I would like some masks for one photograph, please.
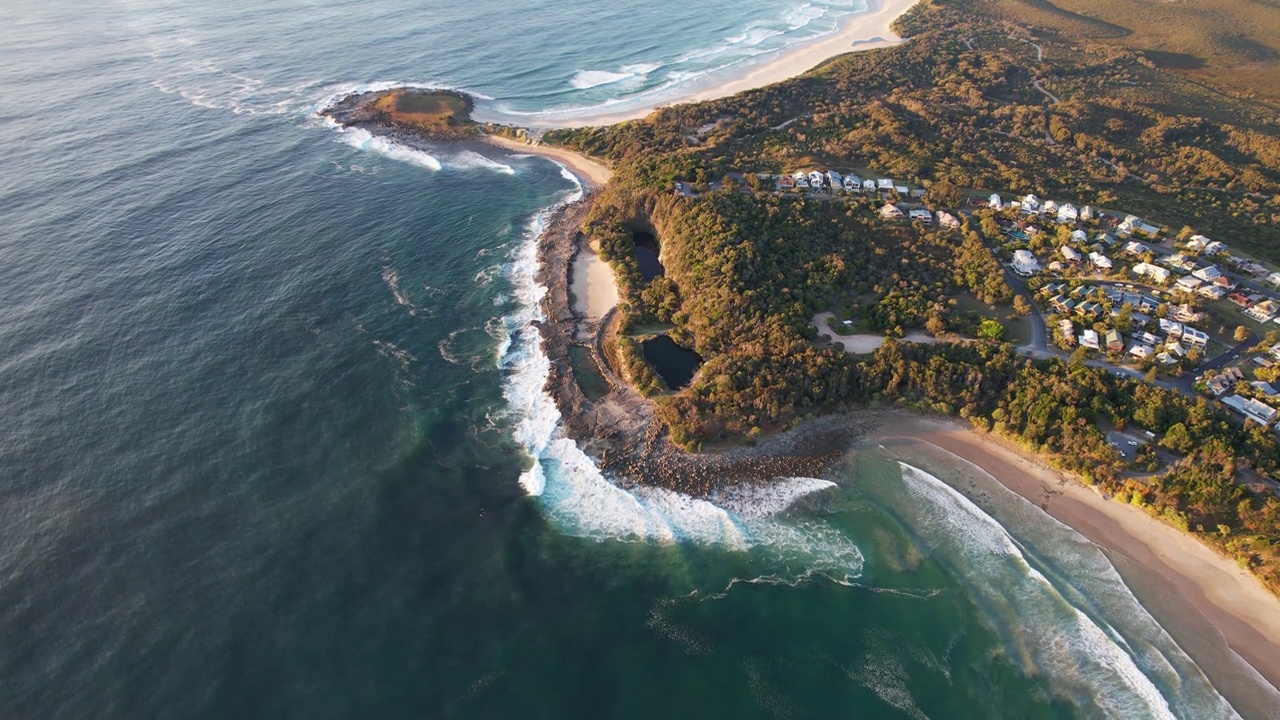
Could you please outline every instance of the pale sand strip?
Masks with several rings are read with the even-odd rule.
[[[595,190],[605,185],[612,176],[612,171],[600,161],[571,150],[539,144],[530,144],[495,135],[489,135],[485,138],[493,144],[513,152],[538,155],[549,158],[565,166],[590,190]]]
[[[667,105],[714,100],[784,81],[802,74],[831,58],[850,52],[893,46],[904,41],[890,28],[892,22],[916,4],[917,0],[869,0],[870,11],[848,17],[835,33],[814,40],[785,48],[775,57],[751,69],[745,74],[697,91],[687,97],[662,104]],[[592,126],[605,126],[646,117],[661,105],[646,105],[630,109],[592,114],[567,114],[558,116],[553,113],[540,114],[534,126],[545,129]]]
[[[957,422],[923,420],[890,430],[892,435],[923,441],[977,465],[1013,491],[1037,505],[1059,521],[1076,530],[1107,551],[1123,574],[1141,572],[1158,582],[1159,592],[1140,583],[1133,590],[1150,610],[1155,604],[1179,619],[1179,628],[1169,628],[1176,637],[1179,629],[1188,637],[1199,634],[1205,643],[1228,646],[1274,686],[1262,693],[1262,708],[1280,699],[1274,688],[1280,688],[1280,599],[1270,593],[1257,578],[1195,538],[1154,518],[1139,508],[1105,498],[1072,478],[1063,483],[1063,474],[1046,467],[1001,439],[975,431]],[[1233,685],[1237,690],[1254,682],[1229,668],[1206,665],[1204,657],[1196,660],[1222,689]],[[1191,626],[1199,619],[1221,635],[1217,640]],[[1223,660],[1230,658],[1224,648],[1201,648]],[[1260,692],[1252,687],[1251,695],[1257,698]]]
[[[599,320],[619,302],[619,293],[612,270],[607,263],[588,247],[583,247],[574,257],[570,290],[574,298],[574,310],[585,318]]]

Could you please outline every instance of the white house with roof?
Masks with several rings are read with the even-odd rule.
[[[1265,281],[1266,283],[1275,287],[1280,287],[1280,272],[1271,272],[1267,277]]]
[[[1079,218],[1079,211],[1072,203],[1065,203],[1058,208],[1057,213],[1058,222],[1069,223],[1075,223]]]
[[[1225,243],[1218,241],[1212,241],[1207,244],[1203,250],[1203,254],[1208,255],[1217,255],[1226,254],[1228,251],[1228,247]]]
[[[1021,199],[1020,206],[1022,211],[1029,214],[1038,214],[1040,207],[1040,199],[1034,194],[1028,194]]]
[[[1265,427],[1272,423],[1280,412],[1268,405],[1257,400],[1243,397],[1237,394],[1222,399],[1223,403],[1246,417]]]
[[[1184,328],[1181,323],[1163,318],[1159,320],[1159,328],[1160,332],[1170,338],[1181,338]]]
[[[1173,290],[1190,293],[1194,292],[1203,282],[1201,279],[1193,276],[1186,276],[1176,279]]]
[[[804,189],[808,189],[810,185],[807,174],[803,172],[796,172],[793,176],[795,187]]]
[[[902,210],[892,203],[886,203],[879,211],[880,216],[887,220],[900,220],[904,218]]]
[[[845,175],[841,184],[847,192],[860,192],[862,185],[861,179],[856,175]]]
[[[1024,276],[1031,276],[1039,273],[1041,269],[1037,259],[1029,250],[1021,249],[1014,252],[1013,267],[1015,273]]]
[[[1052,200],[1045,200],[1041,205],[1041,214],[1050,217],[1056,217],[1058,210],[1058,206],[1056,202]]]
[[[1243,312],[1244,314],[1259,322],[1267,322],[1276,316],[1280,308],[1274,300],[1267,299],[1252,306]]]
[[[1083,230],[1078,229],[1073,231],[1070,236],[1070,242],[1077,243],[1086,243],[1088,239],[1087,233]]]
[[[1224,275],[1216,265],[1209,265],[1209,266],[1195,270],[1192,274],[1194,277],[1210,284]]]
[[[1195,347],[1202,348],[1206,347],[1210,337],[1204,332],[1188,326],[1184,326],[1181,337],[1181,341]]]
[[[924,208],[914,208],[909,211],[909,218],[913,221],[919,221],[925,224],[932,224],[934,219],[932,213],[928,210]]]
[[[1099,337],[1097,332],[1092,329],[1085,329],[1078,338],[1078,342],[1081,346],[1096,350],[1099,350]]]
[[[1170,271],[1166,268],[1144,262],[1141,262],[1133,266],[1132,273],[1140,277],[1145,277],[1157,284],[1165,284],[1169,279],[1170,275]]]
[[[910,189],[907,185],[895,185],[894,189],[899,195],[906,196],[910,193]]]
[[[1130,241],[1124,247],[1124,252],[1133,255],[1138,256],[1146,254],[1149,250],[1149,248],[1140,242]]]
[[[1209,243],[1211,239],[1199,234],[1191,235],[1186,244],[1186,249],[1191,252],[1198,253],[1202,251]]]
[[[821,172],[816,170],[810,172],[808,175],[809,184],[816,189],[820,188],[825,184],[826,176]]]
[[[1111,270],[1113,266],[1111,260],[1100,253],[1096,252],[1090,252],[1088,256],[1091,264],[1096,268],[1100,270]]]
[[[1201,287],[1197,290],[1198,294],[1210,300],[1220,300],[1227,295],[1227,290],[1221,287],[1214,285],[1206,285]]]
[[[865,179],[862,183],[862,189],[864,193],[869,192],[875,192],[877,188],[877,184],[875,180],[871,179]]]
[[[880,178],[877,182],[877,189],[883,191],[892,191],[894,188],[894,183],[892,179],[888,178]]]
[[[1063,245],[1060,249],[1060,253],[1064,260],[1068,262],[1078,263],[1083,259],[1079,252],[1068,246]]]
[[[990,195],[988,202],[988,206],[993,209],[1001,209],[1005,206],[998,192]]]
[[[1092,221],[1097,218],[1097,214],[1092,206],[1086,204],[1079,212],[1079,219],[1088,222]]]
[[[960,229],[962,222],[954,215],[945,211],[939,211],[937,215],[937,220],[940,226],[946,229]]]
[[[828,183],[833,191],[843,186],[843,176],[835,170],[828,170],[826,174]]]
[[[1129,348],[1128,353],[1139,360],[1147,360],[1154,354],[1154,347],[1136,343]]]

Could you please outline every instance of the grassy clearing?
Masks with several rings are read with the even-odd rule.
[[[390,92],[379,98],[374,104],[374,108],[387,114],[393,122],[417,127],[432,131],[454,130],[461,126],[470,123],[468,102],[462,97],[451,93],[441,92],[425,92],[403,89]]]

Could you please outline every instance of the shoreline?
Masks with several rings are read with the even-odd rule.
[[[1193,536],[1164,523],[1136,507],[1107,499],[1070,475],[1047,467],[1040,459],[998,437],[976,431],[957,420],[907,416],[884,427],[876,439],[915,441],[974,465],[1004,486],[1100,547],[1139,601],[1193,658],[1218,689],[1248,717],[1271,717],[1280,699],[1280,599],[1270,593],[1257,578]]]
[[[498,135],[486,133],[479,138],[485,143],[516,154],[526,154],[535,155],[549,159],[563,166],[579,180],[588,194],[597,190],[607,184],[612,177],[612,170],[599,160],[569,149],[541,144],[522,142]]]
[[[582,112],[587,109],[545,112],[526,126],[540,130],[605,126],[644,118],[662,107],[720,99],[794,78],[835,57],[851,52],[889,47],[905,42],[889,26],[920,0],[868,0],[869,11],[848,16],[833,33],[780,49],[774,57],[749,69],[746,73],[726,78],[711,86],[697,90],[686,96],[627,109],[612,111]],[[509,123],[511,118],[496,114],[484,117],[485,121]],[[487,115],[481,109],[476,115]]]

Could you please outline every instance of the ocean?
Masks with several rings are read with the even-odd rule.
[[[703,498],[615,485],[557,430],[558,412],[540,388],[549,364],[537,344],[534,240],[549,208],[581,194],[571,175],[545,159],[459,145],[416,151],[323,122],[315,111],[347,91],[405,84],[450,86],[476,93],[483,111],[536,121],[540,113],[585,114],[667,101],[831,29],[862,0],[659,2],[406,2],[127,0],[99,4],[21,1],[0,8],[0,404],[0,716],[7,718],[486,718],[799,717],[919,718],[1232,717],[1236,715],[1183,650],[1141,606],[1099,550],[962,462],[916,447],[851,446],[847,461],[825,478],[766,478]]]

